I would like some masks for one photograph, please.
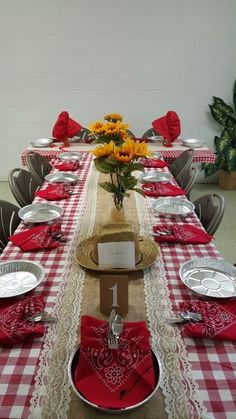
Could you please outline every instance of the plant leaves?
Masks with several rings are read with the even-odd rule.
[[[96,168],[96,169],[102,173],[114,173],[115,171],[114,165],[107,160],[109,159],[105,159],[103,158],[99,157],[94,159],[94,164]]]
[[[133,176],[129,177],[125,176],[121,176],[121,184],[125,191],[127,189],[129,190],[133,189],[134,185],[135,187],[137,183],[137,179]]]
[[[113,193],[119,193],[119,191],[118,187],[109,182],[103,182],[99,184],[100,186],[108,192]]]
[[[215,121],[222,126],[227,126],[227,124],[231,127],[234,123],[234,120],[236,124],[236,122],[232,116],[234,112],[233,108],[228,105],[222,100],[218,98],[215,99],[219,100],[212,105],[209,105],[210,111]]]
[[[145,195],[143,191],[144,190],[142,190],[138,188],[133,188],[134,191],[140,194],[145,197]]]
[[[233,99],[235,110],[236,112],[236,79],[234,83],[233,94]]]
[[[236,171],[236,149],[234,148],[230,148],[226,151],[225,158],[225,168],[224,170],[228,171],[226,172]]]

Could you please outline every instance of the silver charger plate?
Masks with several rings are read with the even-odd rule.
[[[63,210],[60,206],[51,204],[33,204],[24,207],[19,210],[18,214],[19,216],[25,224],[52,224],[53,222],[57,222],[60,218],[63,212]]]
[[[79,181],[79,177],[69,172],[64,172],[60,171],[62,172],[58,172],[51,174],[45,176],[45,180],[50,183],[62,183],[71,184],[75,184]]]
[[[179,217],[183,218],[188,216],[189,215],[194,211],[195,207],[193,203],[187,200],[181,198],[171,197],[167,197],[165,198],[160,198],[155,200],[152,204],[154,215],[163,216],[168,218]]]
[[[154,136],[148,136],[147,139],[154,142],[160,141],[158,142],[163,142],[163,137],[162,136],[158,136],[152,135]]]
[[[160,359],[156,352],[152,348],[151,351],[153,360],[153,364],[155,375],[155,386],[150,394],[146,396],[146,398],[134,405],[123,408],[118,409],[114,409],[97,405],[91,402],[80,393],[77,389],[74,380],[74,375],[75,369],[79,361],[80,351],[80,346],[78,346],[72,354],[69,361],[68,366],[68,374],[70,383],[76,395],[85,403],[95,409],[101,412],[108,414],[117,414],[121,415],[134,410],[142,406],[151,399],[158,389],[162,378],[162,369]]]
[[[180,277],[184,284],[194,292],[203,296],[222,299],[236,297],[236,268],[232,265],[222,260],[207,258],[199,258],[187,261],[180,266],[179,273]]]
[[[83,157],[81,153],[77,152],[63,152],[65,153],[61,153],[58,155],[58,159],[59,159],[63,161],[80,161],[82,158]]]
[[[149,172],[143,173],[140,177],[141,184],[142,183],[161,182],[166,183],[170,181],[171,177],[172,176],[168,173],[161,172],[155,171],[151,171]]]
[[[43,267],[39,264],[26,260],[14,260],[16,261],[4,262],[0,264],[0,298],[6,298],[18,296],[30,291],[39,285],[43,281],[45,274]]]
[[[40,139],[36,139],[32,141],[31,140],[31,145],[36,148],[41,148],[50,146],[53,142],[53,140],[48,138],[42,138]]]
[[[204,141],[199,139],[183,139],[182,141],[182,145],[186,147],[194,148],[198,148],[204,146]]]

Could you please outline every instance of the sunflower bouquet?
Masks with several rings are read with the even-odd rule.
[[[102,144],[108,143],[112,141],[117,145],[122,144],[125,140],[129,138],[127,130],[129,125],[122,122],[123,118],[122,115],[116,113],[112,113],[104,116],[104,121],[97,121],[89,125],[89,129],[91,132],[89,135],[90,139],[95,143],[104,143]]]
[[[113,194],[114,204],[119,211],[123,206],[123,201],[124,197],[129,197],[130,195],[128,191],[133,190],[143,195],[143,191],[137,187],[137,180],[132,172],[137,170],[142,171],[144,170],[143,165],[139,162],[140,158],[146,157],[150,155],[147,144],[143,142],[135,141],[131,139],[127,139],[120,145],[116,145],[114,141],[101,145],[90,152],[95,156],[94,162],[96,169],[102,173],[110,174],[110,182],[103,182],[99,185],[108,192]]]

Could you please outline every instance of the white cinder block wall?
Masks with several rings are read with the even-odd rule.
[[[32,139],[50,136],[53,125],[59,113],[66,109],[73,118],[86,127],[89,122],[102,118],[106,112],[122,112],[125,121],[130,123],[130,129],[139,137],[150,125],[151,121],[171,110],[175,110],[179,114],[182,124],[182,138],[203,138],[208,145],[212,145],[214,136],[219,130],[210,117],[208,106],[214,94],[232,103],[232,89],[236,73],[236,0],[230,0],[87,0],[0,0],[0,130],[1,152],[0,180],[6,179],[10,169],[20,165],[20,154],[30,143]]]

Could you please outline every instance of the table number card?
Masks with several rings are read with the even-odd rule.
[[[124,315],[128,313],[128,275],[100,275],[100,311],[105,314],[110,314],[111,310],[115,309],[118,314]]]
[[[99,268],[104,269],[120,268],[123,269],[133,269],[135,266],[135,243],[132,241],[124,241],[120,242],[116,242],[98,243],[98,254]]]

